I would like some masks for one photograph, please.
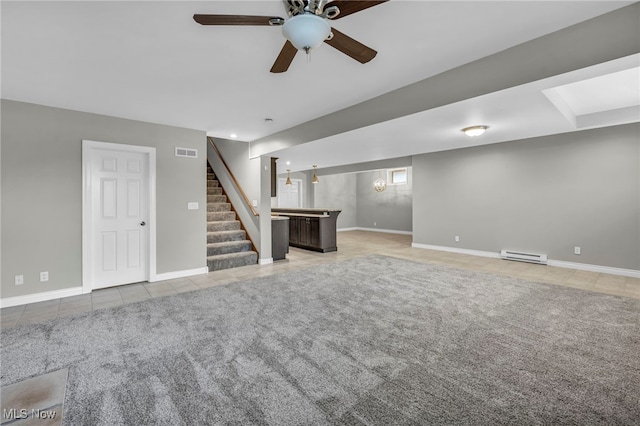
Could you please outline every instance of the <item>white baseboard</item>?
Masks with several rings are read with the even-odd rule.
[[[209,272],[208,267],[205,267],[187,270],[169,272],[167,273],[155,274],[154,276],[150,277],[149,282],[154,282],[167,280],[180,278],[192,276],[197,275],[206,274]]]
[[[272,257],[270,258],[260,258],[259,260],[259,264],[262,265],[273,264],[274,261]]]
[[[0,308],[16,306],[56,299],[84,294],[82,286],[58,290],[54,290],[45,292],[35,293],[27,295],[11,297],[0,299]],[[189,270],[177,271],[166,273],[156,274],[148,281],[153,282],[179,278],[209,273],[208,267],[203,267]]]
[[[640,270],[636,270],[612,267],[597,265],[571,262],[548,259],[547,265],[549,266],[587,271],[608,274],[631,277],[636,278],[640,278]],[[412,247],[426,249],[464,254],[492,258],[501,258],[499,252],[482,251],[443,246],[439,246],[415,243],[412,243]]]
[[[11,297],[0,299],[0,308],[4,308],[9,307],[39,302],[61,298],[79,295],[83,294],[83,286],[64,289],[48,291],[20,296]]]
[[[444,246],[428,245],[429,244],[412,243],[412,247],[433,250],[449,252],[476,256],[483,257],[496,258],[500,258],[500,254],[495,252],[483,251],[475,250]]]
[[[351,227],[353,228],[342,228],[337,230],[338,232],[353,231],[364,231],[373,232],[388,233],[395,234],[410,235],[414,234],[410,231],[405,231],[385,229],[375,228]]]
[[[605,266],[572,262],[555,260],[548,259],[548,265],[550,266],[595,272],[636,278],[640,278],[640,270],[636,270]]]

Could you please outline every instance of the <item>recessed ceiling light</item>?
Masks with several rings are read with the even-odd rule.
[[[233,138],[237,138],[237,134],[233,133],[229,135],[231,136],[229,137]]]
[[[290,165],[290,161],[288,161],[287,160],[286,165]]]
[[[472,137],[482,135],[488,128],[488,126],[482,125],[475,125],[477,126],[472,126],[464,128],[462,130],[467,136],[471,136]]]

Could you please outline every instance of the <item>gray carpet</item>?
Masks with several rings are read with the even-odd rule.
[[[512,424],[524,425],[551,424],[640,424],[640,301],[380,256],[370,256],[334,264],[97,311],[1,332],[2,385],[68,366],[69,374],[65,404],[65,425],[217,424],[306,425],[339,424],[353,425]]]

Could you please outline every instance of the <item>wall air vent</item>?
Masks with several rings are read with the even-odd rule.
[[[519,261],[524,262],[547,265],[547,255],[545,254],[526,253],[506,250],[501,250],[501,258],[507,260]]]
[[[176,147],[175,150],[175,156],[180,157],[196,158],[198,157],[198,153],[197,149],[184,148]]]

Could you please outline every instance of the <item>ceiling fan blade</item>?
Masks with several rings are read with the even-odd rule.
[[[278,19],[282,21],[284,19],[277,17],[259,16],[237,15],[215,15],[195,14],[192,18],[201,25],[242,25],[246,26],[250,25],[259,26],[269,26],[272,19]]]
[[[340,11],[339,15],[333,19],[339,19],[343,17],[366,9],[380,4],[389,1],[387,0],[365,1],[341,0],[335,0],[325,5],[325,9],[331,6],[337,6]]]
[[[324,41],[326,43],[338,50],[363,64],[368,62],[374,58],[378,52],[357,41],[333,28],[332,27],[333,38]]]
[[[272,73],[282,73],[287,71],[295,56],[298,51],[291,42],[287,40],[272,67],[270,71]]]

